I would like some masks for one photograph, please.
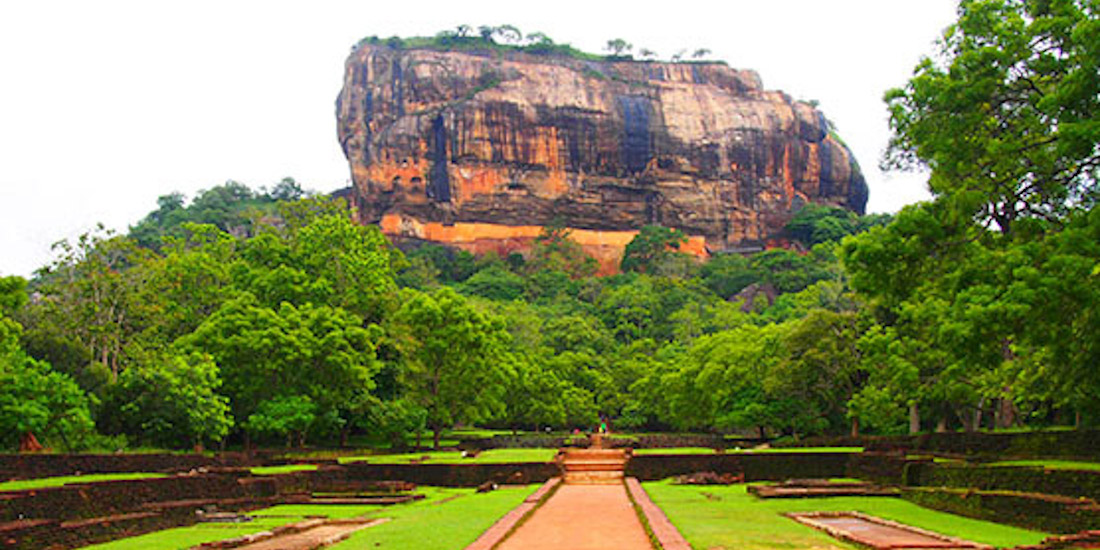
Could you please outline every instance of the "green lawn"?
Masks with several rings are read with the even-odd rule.
[[[166,474],[152,473],[113,473],[109,474],[94,474],[74,476],[62,476],[25,480],[9,481],[0,483],[0,491],[14,491],[32,489],[37,489],[60,486],[73,483],[84,483],[102,481],[125,480],[144,479],[166,477]]]
[[[727,449],[726,453],[734,453],[734,452],[759,454],[766,453],[859,453],[864,451],[863,447],[776,447],[774,448],[750,449]]]
[[[419,460],[426,456],[430,458],[420,462],[426,464],[443,464],[447,463],[466,464],[485,464],[508,463],[537,462],[547,462],[552,461],[556,453],[556,449],[492,449],[480,453],[476,458],[461,458],[461,452],[456,451],[409,453],[403,454],[362,456],[340,458],[341,463],[364,461],[373,464],[407,464],[415,460]]]
[[[444,499],[412,504],[378,515],[393,518],[390,522],[355,533],[346,541],[330,548],[336,550],[387,549],[450,550],[463,548],[471,543],[497,520],[520,503],[535,490],[535,486],[521,488],[507,487],[492,492],[478,494],[469,489],[452,489],[450,500]]]
[[[1039,543],[1047,534],[975,520],[922,508],[901,499],[882,497],[852,497],[760,500],[746,493],[745,485],[719,486],[676,486],[667,481],[644,484],[646,490],[693,547],[699,549],[721,548],[750,550],[787,548],[844,549],[853,548],[815,530],[780,515],[785,512],[836,511],[855,511],[978,542],[1004,547]]]
[[[1040,467],[1055,470],[1077,470],[1100,471],[1100,463],[1093,462],[1062,460],[1023,460],[1001,461],[988,464],[990,466],[1023,466]]]
[[[256,519],[252,522],[237,524],[209,523],[167,530],[86,547],[86,550],[164,550],[183,549],[206,542],[221,540],[258,532],[311,517],[323,516],[338,519],[366,516],[394,518],[392,522],[366,529],[338,548],[460,548],[471,542],[502,515],[517,505],[535,489],[531,487],[511,487],[479,495],[472,489],[421,487],[416,491],[425,494],[426,499],[409,504],[385,507],[374,505],[280,505],[252,512]]]
[[[254,467],[250,469],[251,473],[255,475],[270,475],[279,474],[302,471],[312,471],[317,469],[319,465],[313,464],[291,464],[287,465],[272,466],[258,467]]]
[[[792,447],[787,448],[741,449],[726,449],[725,453],[732,454],[736,453],[755,454],[782,453],[856,453],[864,451],[862,447]],[[635,449],[632,454],[639,455],[668,454],[698,455],[703,454],[715,454],[716,450],[706,447],[679,447],[677,448],[655,448]]]
[[[634,455],[644,455],[667,454],[685,455],[716,454],[715,449],[704,447],[679,447],[677,448],[653,448],[635,449],[633,452]]]

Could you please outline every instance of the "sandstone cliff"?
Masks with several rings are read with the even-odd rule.
[[[657,224],[679,228],[691,237],[688,249],[697,254],[764,245],[777,236],[794,211],[807,201],[837,205],[862,213],[868,190],[851,152],[831,134],[824,116],[809,104],[794,101],[782,92],[764,90],[755,72],[731,69],[722,64],[586,60],[495,51],[455,52],[362,45],[351,53],[337,107],[339,140],[351,166],[354,202],[363,223],[378,223],[389,236],[442,242],[476,251],[508,252],[527,245],[545,224],[557,220],[574,229],[573,237],[602,262],[605,271],[615,268],[622,249],[642,225]]]

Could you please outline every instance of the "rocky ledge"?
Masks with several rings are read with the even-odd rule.
[[[831,130],[825,116],[809,103],[795,101],[782,92],[765,90],[756,72],[732,69],[721,63],[673,63],[620,60],[590,60],[498,51],[441,51],[366,44],[356,48],[346,62],[344,85],[337,101],[338,135],[352,172],[352,200],[363,223],[378,223],[392,238],[434,241],[478,252],[523,250],[545,225],[555,222],[574,229],[573,238],[601,261],[604,273],[615,269],[623,247],[644,224],[677,227],[690,237],[688,250],[701,256],[718,251],[759,248],[773,244],[794,212],[807,202],[830,204],[863,213],[868,190],[853,155]]]

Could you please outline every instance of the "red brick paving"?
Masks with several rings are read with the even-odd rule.
[[[533,515],[499,546],[499,550],[654,550],[629,498],[626,489],[622,484],[606,485],[573,485],[564,484]]]

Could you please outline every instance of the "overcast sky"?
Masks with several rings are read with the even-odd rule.
[[[92,229],[98,221],[121,232],[156,207],[156,198],[177,190],[188,195],[232,179],[258,188],[291,175],[309,189],[326,192],[348,185],[349,171],[336,140],[334,101],[342,83],[343,63],[352,45],[365,36],[428,35],[463,24],[513,24],[525,32],[543,31],[556,41],[599,52],[608,39],[621,38],[667,57],[681,49],[707,48],[734,67],[757,69],[768,89],[782,89],[797,99],[816,100],[857,156],[870,185],[869,211],[890,212],[927,197],[924,175],[881,173],[876,166],[889,135],[882,95],[887,88],[903,85],[921,56],[932,53],[935,39],[954,20],[955,0],[747,0],[650,2],[638,1],[374,1],[83,1],[13,0],[0,3],[0,275],[27,275],[51,260],[50,244]]]

